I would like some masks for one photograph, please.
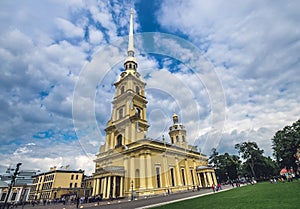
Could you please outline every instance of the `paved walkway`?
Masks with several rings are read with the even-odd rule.
[[[125,198],[125,199],[110,201],[105,200],[100,202],[99,205],[96,203],[92,203],[80,204],[78,208],[89,209],[96,209],[100,208],[111,209],[144,209],[163,205],[184,200],[189,199],[196,198],[202,196],[213,194],[212,189],[202,189],[199,191],[190,191],[192,190],[187,191],[172,193],[169,195],[159,195],[147,197],[141,197],[133,201],[129,200]],[[40,205],[32,207],[31,205],[26,205],[23,209],[76,209],[76,204],[66,205],[60,204],[55,205]],[[226,191],[233,188],[231,186],[227,185],[222,188],[221,192]],[[20,205],[18,208],[22,208]]]

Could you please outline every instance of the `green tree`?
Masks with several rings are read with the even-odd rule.
[[[245,165],[249,166],[252,176],[256,179],[257,177],[255,171],[256,170],[255,167],[258,166],[258,162],[261,162],[263,157],[263,150],[261,150],[255,142],[242,142],[244,143],[237,144],[235,145],[235,149],[237,149],[242,158],[245,160],[243,168],[245,169]]]
[[[292,124],[292,126],[287,126],[283,128],[283,129],[276,132],[274,137],[272,138],[272,142],[273,154],[276,159],[277,162],[281,168],[285,166],[289,167],[293,167],[295,170],[297,167],[294,156],[300,143],[300,118],[299,120]]]
[[[255,165],[253,168],[255,174],[258,179],[264,179],[278,175],[278,170],[279,170],[276,162],[269,157],[262,156],[255,161]],[[250,161],[245,161],[242,166],[242,175],[247,176],[253,176],[252,170],[251,168]]]
[[[219,178],[219,181],[224,182],[230,179],[236,179],[238,175],[238,171],[241,163],[238,156],[234,155],[230,155],[229,153],[225,153],[220,155],[216,150],[214,147],[212,150],[212,153],[209,159],[209,164],[215,167],[216,169],[216,174]]]

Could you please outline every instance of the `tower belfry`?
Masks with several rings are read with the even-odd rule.
[[[130,15],[130,19],[129,32],[127,56],[124,62],[124,71],[122,71],[117,82],[114,83],[116,91],[113,101],[112,100],[113,107],[111,119],[108,121],[106,130],[106,137],[105,150],[107,150],[122,146],[136,141],[140,139],[144,138],[144,133],[148,131],[149,126],[146,119],[146,106],[147,102],[144,91],[146,84],[142,79],[141,75],[137,71],[138,64],[134,55],[134,46],[133,23],[133,12],[131,9]]]

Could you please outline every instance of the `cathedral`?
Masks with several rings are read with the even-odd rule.
[[[105,199],[111,198],[134,197],[159,194],[169,192],[176,192],[200,187],[205,188],[217,183],[216,176],[213,168],[208,166],[208,160],[206,156],[198,151],[192,146],[188,144],[187,132],[184,125],[180,123],[178,115],[174,113],[173,118],[173,124],[170,124],[169,131],[170,142],[166,142],[164,138],[161,141],[152,139],[147,136],[149,125],[147,121],[147,101],[145,91],[146,84],[138,71],[138,64],[134,54],[133,13],[131,11],[130,18],[128,48],[127,57],[124,62],[124,70],[114,84],[115,88],[115,95],[112,102],[113,107],[111,117],[106,126],[106,139],[105,144],[101,146],[95,160],[95,171],[93,175],[93,188],[92,195],[96,196],[100,195]]]

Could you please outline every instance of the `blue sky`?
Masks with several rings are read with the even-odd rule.
[[[84,169],[89,174],[93,172],[94,166],[93,159],[105,137],[104,129],[111,113],[111,102],[114,95],[113,83],[118,79],[126,53],[126,44],[129,25],[129,9],[133,7],[136,38],[136,55],[139,66],[138,70],[147,83],[146,94],[148,101],[147,117],[150,124],[149,136],[159,140],[163,134],[168,139],[167,129],[171,124],[171,116],[175,110],[180,117],[180,121],[186,126],[189,143],[200,146],[202,152],[209,154],[211,148],[216,147],[219,152],[235,153],[234,144],[245,141],[256,141],[267,155],[272,155],[271,140],[276,131],[299,119],[300,87],[299,67],[300,37],[300,5],[299,1],[204,1],[200,0],[182,1],[178,0],[94,1],[71,0],[66,2],[57,0],[47,1],[29,0],[23,1],[5,0],[0,2],[0,59],[1,63],[0,90],[0,134],[0,171],[4,172],[7,166],[22,162],[23,169],[38,169],[46,171],[52,166],[59,167],[69,165],[74,169]],[[162,51],[153,55],[145,44],[146,32],[156,32],[150,34],[153,47],[161,47]]]

